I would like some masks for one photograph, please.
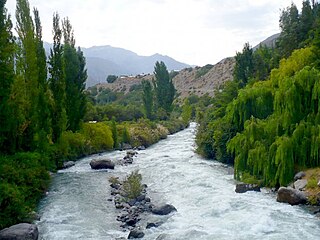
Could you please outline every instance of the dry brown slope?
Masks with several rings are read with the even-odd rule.
[[[215,89],[220,87],[223,83],[229,80],[232,80],[232,76],[235,63],[234,57],[230,57],[222,60],[216,64],[205,74],[203,76],[197,77],[197,72],[202,68],[198,67],[192,68],[187,68],[182,70],[173,78],[173,82],[177,91],[179,98],[184,98],[193,94],[201,96],[207,93],[212,97]],[[140,84],[143,79],[151,81],[154,77],[152,75],[148,75],[142,76],[139,75],[134,77],[120,77],[113,83],[102,83],[97,85],[97,89],[104,88],[108,88],[112,90],[112,91],[128,93],[131,87],[134,85]]]

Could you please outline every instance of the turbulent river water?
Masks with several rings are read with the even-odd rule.
[[[196,154],[194,142],[196,127],[193,123],[189,128],[176,134],[172,135],[144,151],[140,151],[133,164],[128,166],[116,166],[115,170],[105,171],[95,171],[90,169],[89,162],[94,158],[108,158],[115,160],[124,157],[125,152],[117,151],[88,157],[78,161],[74,167],[60,171],[54,176],[52,185],[47,195],[40,204],[39,209],[41,220],[37,223],[40,231],[40,239],[49,240],[64,240],[83,239],[102,240],[115,239],[128,236],[128,231],[124,232],[120,227],[120,222],[115,221],[119,211],[114,208],[113,203],[107,200],[110,196],[110,189],[108,179],[111,175],[122,176],[138,168],[143,177],[143,182],[148,185],[148,194],[154,203],[169,203],[177,207],[177,212],[163,219],[164,223],[159,227],[146,230],[144,239],[157,239],[161,234],[161,239],[204,239],[208,240],[221,239],[276,239],[320,239],[320,220],[298,206],[293,206],[276,202],[275,195],[265,192],[249,192],[241,194],[234,193],[235,183],[228,167],[217,162],[205,160]],[[142,223],[156,217],[147,215]]]

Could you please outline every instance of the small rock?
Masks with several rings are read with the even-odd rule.
[[[111,160],[107,159],[95,159],[90,162],[90,165],[93,170],[94,169],[114,169],[115,165]]]
[[[75,162],[73,161],[67,161],[69,162],[64,162],[62,168],[64,169],[69,168],[75,165]]]
[[[145,234],[144,233],[144,232],[139,229],[135,229],[131,230],[129,234],[128,239],[141,238],[143,238]]]
[[[38,229],[36,225],[35,224],[19,223],[21,224],[14,225],[8,228],[6,228],[0,231],[0,239],[7,240],[37,240],[38,238]]]
[[[165,205],[154,207],[153,207],[151,211],[152,211],[153,214],[162,215],[166,215],[174,211],[178,211],[177,210],[174,206],[169,204],[165,204]]]
[[[320,187],[320,180],[319,180],[317,185]]]
[[[296,175],[295,173],[294,179],[295,181],[302,178],[306,176],[305,172],[302,171],[298,172]]]
[[[156,223],[150,222],[152,223],[147,223],[146,229],[153,228],[151,227],[155,227],[155,228],[160,226],[160,225],[164,223],[162,222],[154,222]]]
[[[302,192],[296,189],[283,187],[280,187],[278,191],[277,197],[277,201],[280,202],[288,203],[292,205],[294,205],[303,204],[307,202],[307,198],[305,194]]]
[[[236,184],[236,187],[235,192],[240,193],[244,193],[248,191],[256,191],[260,192],[260,188],[259,186],[255,184],[251,184],[239,183],[240,184]]]
[[[145,146],[141,145],[143,146],[140,146],[136,149],[141,150],[145,150],[146,149]]]
[[[132,146],[129,144],[126,143],[122,144],[121,150],[122,149],[123,150],[127,150],[132,149]]]
[[[145,200],[146,196],[147,195],[143,194],[139,196],[135,199],[140,202],[144,200]]]
[[[131,156],[132,157],[136,155],[137,154],[139,153],[133,150],[128,150],[126,153],[126,155],[130,157]]]
[[[298,190],[303,190],[306,186],[308,181],[305,179],[300,179],[294,182],[294,188]]]

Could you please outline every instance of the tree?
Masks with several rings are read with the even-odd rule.
[[[280,18],[279,23],[281,29],[281,33],[278,39],[277,44],[281,57],[289,57],[293,50],[298,48],[299,44],[299,13],[297,8],[295,4],[292,3],[290,7],[288,7],[282,11]]]
[[[61,137],[62,132],[66,130],[67,119],[65,106],[66,100],[66,92],[65,74],[63,52],[63,47],[61,44],[62,31],[60,27],[60,18],[57,12],[53,16],[53,47],[50,51],[49,62],[49,70],[50,76],[49,81],[49,85],[52,92],[53,98],[52,120],[53,140],[55,142]]]
[[[39,130],[38,121],[41,116],[39,116],[38,107],[39,85],[39,71],[37,51],[37,40],[36,40],[34,23],[30,14],[30,9],[29,4],[27,0],[17,0],[17,4],[16,15],[17,25],[16,29],[20,40],[22,49],[21,54],[17,60],[21,69],[19,73],[20,77],[24,79],[26,89],[26,104],[25,106],[26,120],[24,124],[27,124],[23,133],[23,148],[27,150],[31,150],[37,147],[39,139],[37,138],[37,134]]]
[[[7,10],[5,7],[6,0],[0,0],[0,64],[0,120],[1,124],[0,131],[0,152],[7,152],[12,150],[12,139],[10,139],[10,135],[12,134],[12,130],[10,126],[11,119],[13,116],[9,104],[12,85],[14,81],[14,38],[11,30],[12,28],[12,23],[10,19],[10,15],[7,15]]]
[[[106,80],[108,83],[112,83],[116,81],[118,77],[115,75],[108,75]]]
[[[75,44],[75,40],[73,31],[72,26],[68,18],[65,18],[62,22],[64,40],[63,53],[64,60],[65,66],[66,88],[66,112],[68,121],[67,126],[68,130],[75,131],[80,129],[80,124],[84,116],[85,110],[86,100],[84,92],[85,86],[85,82],[87,78],[87,74],[85,68],[85,59],[82,52],[80,48],[76,51]]]
[[[166,66],[163,61],[159,62],[157,61],[154,68],[154,72],[155,78],[153,82],[156,96],[156,99],[157,107],[160,108],[164,109],[167,113],[171,112],[172,108],[172,102],[173,102],[176,90],[169,76],[169,73]]]
[[[51,127],[50,104],[50,94],[48,86],[47,77],[47,62],[45,50],[43,46],[42,35],[42,28],[38,10],[34,9],[35,34],[36,44],[37,61],[38,69],[38,86],[39,90],[38,99],[38,103],[37,126],[37,132],[36,134],[38,149],[45,149],[47,144],[51,141]]]
[[[244,87],[252,77],[253,75],[254,68],[253,55],[253,51],[249,43],[245,43],[244,47],[242,51],[243,52],[237,52],[236,55],[235,60],[236,58],[236,64],[234,70],[233,77],[234,75],[234,80],[239,83],[240,87]]]
[[[143,101],[145,113],[145,116],[149,119],[153,118],[152,117],[153,99],[153,93],[152,86],[150,82],[151,81],[143,80],[142,79],[143,95]]]
[[[119,143],[118,140],[118,134],[116,122],[114,117],[113,116],[111,123],[111,127],[113,142],[113,148],[117,148]]]

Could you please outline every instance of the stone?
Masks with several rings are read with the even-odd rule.
[[[139,146],[137,149],[140,151],[141,150],[145,150],[146,149],[145,146],[141,145],[143,146]]]
[[[36,225],[35,224],[21,223],[20,224],[14,225],[8,228],[6,228],[0,231],[0,239],[7,240],[37,240],[38,238],[38,229]]]
[[[302,171],[298,172],[296,175],[295,173],[294,179],[295,181],[302,178],[306,176],[305,172]]]
[[[128,150],[126,153],[126,154],[128,157],[132,157],[136,155],[138,152],[137,152],[133,150]]]
[[[107,159],[95,159],[90,162],[90,165],[93,170],[94,169],[114,169],[115,165],[111,160]]]
[[[139,202],[140,202],[144,200],[145,200],[146,196],[147,195],[143,194],[139,196],[135,199]]]
[[[68,162],[64,162],[62,168],[64,169],[69,168],[75,165],[75,162],[73,161],[66,161]]]
[[[244,193],[248,191],[256,191],[260,192],[260,188],[259,186],[255,184],[251,184],[239,183],[240,184],[236,184],[236,187],[235,192],[238,193]]]
[[[131,230],[129,234],[128,239],[141,238],[143,238],[145,234],[144,233],[144,232],[139,229],[135,228],[136,229]]]
[[[298,190],[303,190],[306,186],[308,182],[306,179],[300,179],[294,182],[294,188]]]
[[[157,222],[153,223],[155,222],[151,222],[149,223],[148,221],[146,228],[147,229],[151,229],[149,228],[155,227],[155,228],[160,226],[160,225],[164,223],[162,222]]]
[[[121,149],[123,150],[127,150],[132,149],[132,146],[130,144],[124,143],[123,142]]]
[[[317,185],[320,187],[320,180],[319,180]]]
[[[278,191],[277,197],[277,201],[280,202],[288,203],[292,205],[304,204],[307,202],[307,198],[304,192],[288,187],[280,187]]]
[[[152,208],[151,212],[154,214],[159,215],[167,215],[174,211],[178,211],[177,210],[174,206],[169,204],[167,204],[160,206],[156,206]]]
[[[170,235],[166,234],[161,234],[155,239],[158,240],[163,240],[168,239],[168,236]]]

